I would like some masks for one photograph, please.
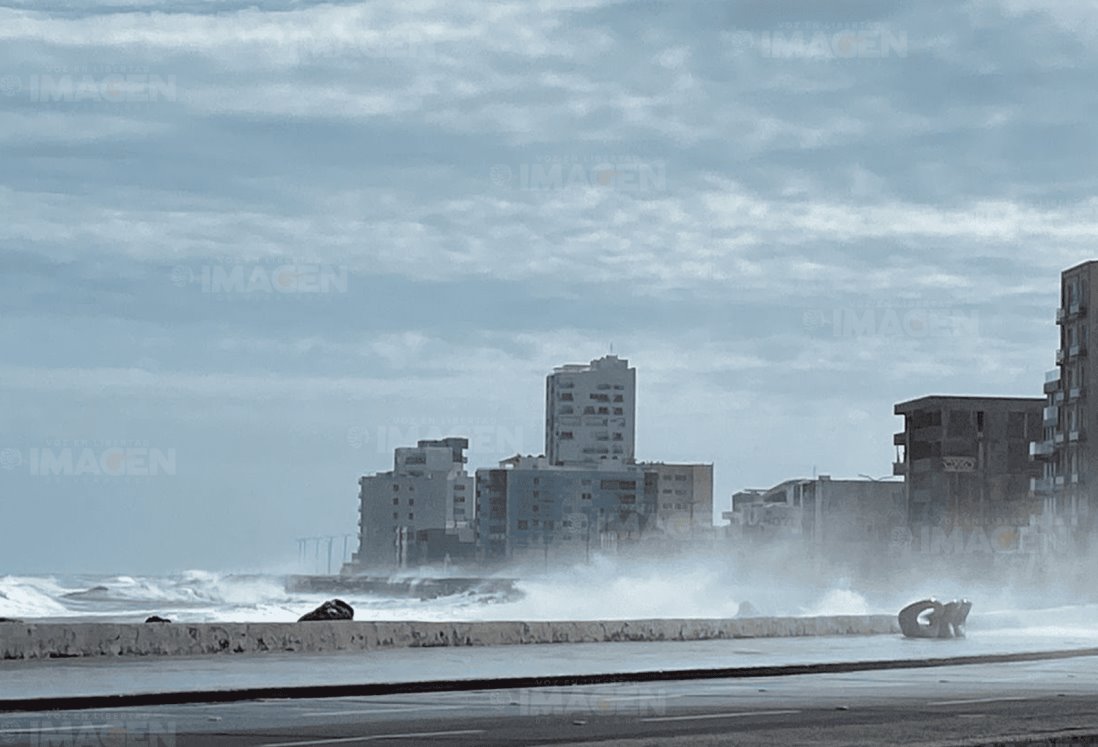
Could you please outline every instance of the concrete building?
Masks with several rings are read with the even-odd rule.
[[[394,450],[394,470],[360,478],[360,548],[351,561],[357,569],[392,568],[445,560],[447,555],[456,560],[455,554],[472,556],[475,546],[475,479],[466,472],[464,450],[468,448],[468,439],[451,437],[438,440],[420,440],[415,447],[403,447]]]
[[[1032,540],[1041,506],[1029,497],[1031,478],[1040,476],[1040,467],[1029,459],[1029,442],[1043,438],[1042,398],[1025,398],[952,396],[928,396],[895,405],[895,414],[904,417],[904,431],[893,436],[898,455],[893,472],[905,478],[908,518],[916,551],[951,553],[991,549],[997,552],[1032,552]]]
[[[634,461],[635,445],[635,396],[636,386],[635,369],[628,366],[628,361],[609,354],[586,365],[567,365],[556,368],[546,378],[546,416],[545,453],[550,464],[558,466],[587,466],[607,461],[630,464]]]
[[[669,538],[688,538],[697,535],[699,531],[710,531],[713,526],[713,464],[685,464],[654,462],[642,462],[637,465],[646,473],[655,475],[657,499],[655,517],[655,529]]]
[[[1095,442],[1088,436],[1098,432],[1098,410],[1090,404],[1090,393],[1098,392],[1097,369],[1088,366],[1089,328],[1098,299],[1098,261],[1092,260],[1065,270],[1061,276],[1060,305],[1055,316],[1059,330],[1059,345],[1056,355],[1056,368],[1047,374],[1044,389],[1047,399],[1043,414],[1043,433],[1032,440],[1030,452],[1039,472],[1032,481],[1032,493],[1043,505],[1043,535],[1048,549],[1066,551],[1087,549],[1094,533],[1096,512],[1092,508],[1092,487],[1098,471],[1091,467],[1098,457]]]
[[[518,561],[576,561],[600,550],[612,551],[627,543],[638,541],[649,528],[655,513],[657,477],[635,466],[609,461],[587,467],[564,467],[552,464],[547,457],[517,456],[501,462],[499,468],[476,470],[478,557],[487,562]]]
[[[721,514],[729,523],[729,536],[735,543],[755,548],[770,546],[800,547],[828,559],[857,561],[880,556],[907,538],[906,493],[903,483],[882,480],[842,479],[834,480],[825,474],[813,479],[791,479],[767,489],[751,489],[735,493],[732,498],[732,510]]]

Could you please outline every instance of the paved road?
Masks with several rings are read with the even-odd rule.
[[[752,639],[676,642],[599,643],[406,649],[318,654],[297,653],[187,657],[104,657],[81,659],[0,662],[0,699],[265,687],[507,677],[519,675],[542,676],[669,669],[764,666],[912,658],[928,658],[1091,647],[1098,646],[1098,630],[1055,631],[1041,635],[1019,630],[974,631],[964,640],[910,640],[897,636],[853,636]]]
[[[293,701],[273,700],[235,704],[178,706],[152,710],[125,709],[0,716],[0,744],[40,745],[213,744],[285,747],[350,744],[527,745],[536,744],[664,745],[741,744],[924,744],[987,743],[991,737],[1015,739],[1039,734],[1098,735],[1098,657],[1055,661],[773,678],[654,683]]]

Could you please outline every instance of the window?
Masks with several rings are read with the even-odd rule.
[[[408,515],[408,519],[410,520],[414,520],[414,515],[413,513],[409,513]]]
[[[396,512],[395,511],[392,515],[393,520],[397,520],[398,518],[398,513]]]
[[[573,440],[573,431],[563,431],[559,433],[559,438],[562,440]]]
[[[571,402],[575,400],[571,392],[564,392],[560,394],[560,400],[562,401]]]
[[[392,500],[393,505],[398,505],[399,503],[399,498],[395,497]]]
[[[454,501],[456,503],[465,503],[465,496],[455,496]]]
[[[527,520],[517,520],[516,527],[520,530],[524,530],[528,529],[528,524]]]
[[[414,498],[409,498],[408,501],[408,505],[410,506],[414,505]]]

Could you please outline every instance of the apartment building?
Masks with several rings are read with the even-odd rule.
[[[607,461],[629,464],[633,463],[635,450],[635,412],[636,370],[628,366],[628,360],[608,355],[585,364],[571,364],[555,368],[547,377],[546,392],[545,454],[550,464],[557,466],[588,466]]]
[[[650,528],[656,509],[656,474],[645,472],[636,466],[609,461],[587,467],[570,467],[552,464],[547,457],[517,456],[499,463],[499,467],[477,470],[476,481],[478,557],[487,562],[516,561],[573,562],[599,551],[616,551],[619,546],[640,540]]]
[[[638,466],[647,474],[654,475],[656,483],[655,528],[669,538],[685,538],[696,536],[700,530],[710,530],[713,525],[713,464],[690,463],[639,462]]]
[[[1040,476],[1040,467],[1029,459],[1029,442],[1042,437],[1044,400],[1036,398],[950,396],[928,396],[896,404],[893,412],[904,418],[904,430],[893,437],[897,452],[893,473],[904,477],[909,527],[915,538],[938,537],[943,531],[956,540],[946,547],[966,547],[964,534],[951,535],[954,529],[976,534],[985,545],[989,532],[1006,527],[1025,528],[1036,525],[1042,507],[1030,497],[1030,479]],[[1021,530],[996,535],[1001,543],[1016,543],[1016,547],[995,547],[1002,551],[1033,549],[1026,546],[1027,534]]]
[[[359,549],[352,561],[357,569],[402,567],[444,559],[448,555],[467,553],[472,556],[475,537],[475,479],[465,471],[467,438],[450,437],[439,440],[420,440],[415,447],[395,448],[393,470],[360,478]]]
[[[1046,400],[1042,419],[1043,433],[1030,444],[1030,454],[1040,472],[1032,481],[1032,494],[1043,506],[1042,529],[1050,550],[1080,550],[1088,547],[1095,528],[1091,486],[1098,474],[1094,467],[1096,455],[1091,435],[1098,432],[1098,413],[1089,401],[1090,394],[1096,391],[1093,368],[1089,366],[1089,329],[1092,325],[1098,284],[1098,261],[1091,260],[1062,271],[1060,287],[1060,304],[1056,314],[1059,336],[1055,368],[1047,373],[1044,385]]]

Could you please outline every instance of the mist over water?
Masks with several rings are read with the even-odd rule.
[[[330,597],[339,596],[354,606],[357,620],[585,620],[663,618],[731,618],[747,606],[758,616],[804,616],[852,614],[894,614],[909,602],[932,596],[943,600],[964,597],[974,601],[969,630],[1009,630],[1019,633],[1097,636],[1095,595],[1088,582],[1090,565],[1082,562],[1038,563],[1031,560],[993,564],[985,557],[929,560],[903,557],[827,565],[812,562],[799,547],[773,547],[764,552],[661,557],[595,556],[592,561],[553,569],[535,566],[517,567],[480,576],[514,581],[510,591],[474,583],[456,594],[418,599],[413,583],[409,593],[288,592],[284,572],[237,574],[193,570],[166,576],[0,576],[0,616],[32,620],[81,619],[139,621],[154,613],[181,622],[291,622]],[[392,576],[404,579],[478,575],[475,569],[452,569],[448,574],[424,569]]]

